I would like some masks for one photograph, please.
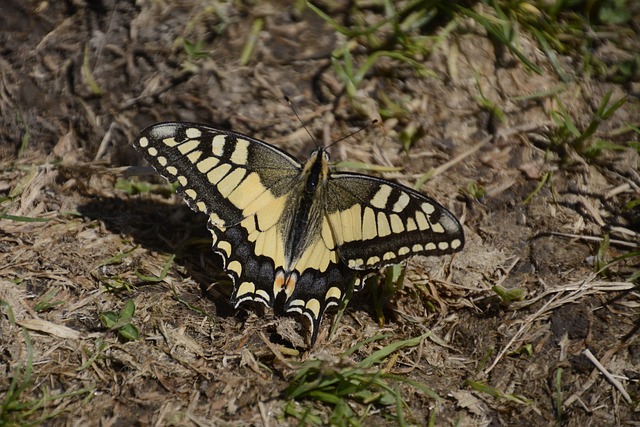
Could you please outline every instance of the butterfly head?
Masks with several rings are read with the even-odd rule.
[[[314,193],[318,183],[325,185],[329,174],[329,155],[325,149],[326,148],[318,148],[312,152],[310,156],[303,166],[303,173],[306,177],[307,187],[307,191]]]

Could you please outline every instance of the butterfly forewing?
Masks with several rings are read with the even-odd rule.
[[[340,248],[340,257],[351,269],[362,270],[372,269],[399,262],[413,255],[443,255],[459,251],[464,246],[464,238],[461,226],[455,217],[437,202],[407,187],[388,181],[364,175],[347,173],[334,173],[328,183],[326,209],[329,225]]]
[[[178,190],[193,209],[212,215],[221,226],[236,224],[255,210],[288,192],[289,184],[298,176],[300,164],[296,159],[284,152],[270,145],[240,134],[189,123],[174,123],[170,122],[153,125],[143,130],[137,142],[137,146],[154,167],[168,180],[179,183]]]

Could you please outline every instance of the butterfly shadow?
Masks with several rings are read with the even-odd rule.
[[[141,247],[152,253],[174,254],[173,263],[181,269],[184,276],[193,279],[206,299],[214,305],[211,315],[226,318],[242,316],[242,311],[237,312],[229,302],[232,286],[230,279],[223,271],[222,259],[211,250],[212,238],[206,227],[206,217],[192,211],[185,205],[175,205],[144,199],[124,199],[116,197],[101,197],[77,207],[78,212],[88,219],[101,221],[110,232],[131,238],[133,244]],[[152,275],[141,266],[138,277],[139,281],[135,283],[136,288],[157,284],[157,281],[147,280],[142,276]]]

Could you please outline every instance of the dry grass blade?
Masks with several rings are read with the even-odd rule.
[[[607,282],[595,280],[597,275],[594,274],[581,281],[556,289],[549,290],[534,298],[522,302],[512,303],[515,309],[524,307],[551,296],[543,305],[542,307],[522,321],[522,324],[510,340],[500,351],[490,366],[482,372],[487,376],[495,367],[506,353],[512,349],[514,345],[526,331],[532,327],[534,322],[549,314],[549,313],[566,304],[574,303],[584,298],[588,295],[605,292],[625,291],[635,288],[634,283],[624,282]]]
[[[631,397],[624,388],[622,384],[610,374],[606,368],[602,365],[590,351],[589,349],[584,349],[583,353],[606,378],[622,395],[625,400],[628,404],[632,404],[633,401]]]

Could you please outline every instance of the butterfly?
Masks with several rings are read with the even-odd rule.
[[[235,283],[230,301],[236,307],[247,301],[260,302],[272,308],[277,298],[284,298],[284,311],[305,315],[311,322],[311,347],[315,343],[323,315],[327,308],[339,304],[345,298],[346,286],[366,272],[399,262],[413,255],[443,255],[460,251],[464,245],[463,229],[453,214],[431,198],[400,184],[363,174],[333,171],[325,148],[317,148],[305,162],[270,144],[239,133],[187,122],[167,122],[152,125],[143,130],[134,145],[157,171],[170,181],[178,183],[177,191],[192,209],[208,215],[208,227],[213,237],[213,250],[223,258],[225,271]]]

